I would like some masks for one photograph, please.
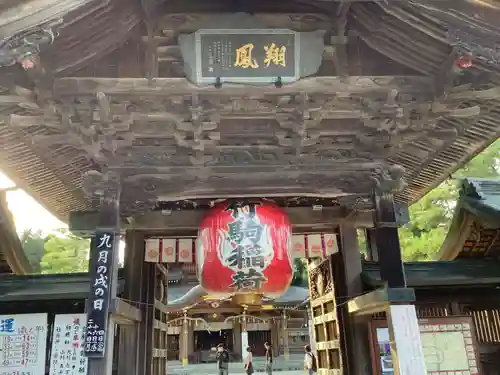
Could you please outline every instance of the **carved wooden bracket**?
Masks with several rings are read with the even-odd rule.
[[[404,179],[405,170],[403,166],[397,165],[393,165],[387,168],[382,168],[376,171],[373,178],[375,185],[375,191],[380,194],[390,193],[389,194],[400,192],[403,191],[407,184]]]
[[[60,24],[63,20],[56,20],[24,31],[13,36],[0,41],[0,67],[13,65],[17,63],[21,63],[25,69],[32,68],[26,61],[33,61],[39,54],[42,46],[52,44],[57,34],[52,29],[55,25]]]
[[[94,169],[83,174],[82,179],[83,179],[82,188],[85,194],[92,199],[102,199],[117,200],[120,196],[120,185],[121,185],[119,177],[116,173],[110,172],[102,173]]]

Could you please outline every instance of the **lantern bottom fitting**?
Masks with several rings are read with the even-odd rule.
[[[248,294],[235,294],[232,299],[232,303],[239,305],[261,305],[262,303],[262,294],[250,293]]]

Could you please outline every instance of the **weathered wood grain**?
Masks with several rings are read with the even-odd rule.
[[[223,95],[242,95],[249,96],[256,95],[289,94],[298,92],[313,93],[327,93],[336,94],[340,92],[355,94],[365,93],[378,90],[383,91],[395,89],[404,92],[413,92],[430,91],[433,80],[429,77],[415,76],[396,77],[392,76],[379,76],[351,77],[316,77],[306,78],[299,81],[282,87],[267,86],[259,87],[225,83],[221,89],[211,86],[200,87],[190,83],[184,78],[155,78],[151,84],[146,78],[121,78],[117,79],[109,78],[61,78],[55,80],[53,89],[54,95],[88,95],[100,92],[105,94],[160,95],[179,95],[197,93],[207,93]]]

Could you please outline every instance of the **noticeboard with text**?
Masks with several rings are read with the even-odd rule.
[[[197,32],[197,57],[198,71],[202,79],[214,79],[219,78],[224,81],[275,82],[280,79],[286,81],[298,77],[298,62],[297,36],[295,32],[290,30],[262,29],[252,29],[250,30],[201,30]]]
[[[0,315],[0,374],[16,375],[14,374],[36,375],[45,373],[46,357],[47,331],[47,314]]]
[[[477,342],[475,338],[474,325],[471,317],[465,316],[425,318],[419,319],[420,332],[426,367],[428,375],[452,374],[469,375],[480,375],[479,360],[477,356],[476,347]],[[394,366],[391,353],[391,343],[386,320],[373,320],[370,332],[372,340],[372,363],[374,374],[379,375],[391,375],[395,374]]]
[[[55,318],[53,329],[52,346],[50,362],[50,370],[49,375],[86,375],[88,372],[88,359],[84,354],[85,338],[86,314],[57,314]]]

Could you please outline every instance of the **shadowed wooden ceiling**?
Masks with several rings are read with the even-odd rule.
[[[0,24],[0,35],[19,26],[17,31],[0,46],[0,62],[4,60],[0,82],[0,160],[2,170],[65,222],[70,211],[92,209],[99,203],[85,195],[99,184],[121,183],[123,210],[131,216],[156,207],[162,202],[219,198],[230,197],[309,197],[334,200],[351,209],[369,209],[373,184],[399,179],[403,173],[408,186],[396,196],[399,202],[414,202],[500,135],[500,112],[497,39],[498,19],[497,9],[463,1],[349,1],[250,1],[81,1],[74,10],[68,2],[69,13],[50,18],[53,1],[37,1],[47,19],[26,28],[35,15],[28,14],[7,25]],[[187,81],[178,37],[201,29],[213,18],[243,11],[265,27],[324,32],[324,57],[317,73],[290,85],[261,87],[225,84],[220,87],[199,87]],[[39,47],[34,49],[33,34]]]

